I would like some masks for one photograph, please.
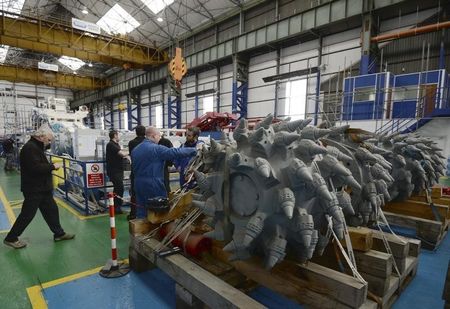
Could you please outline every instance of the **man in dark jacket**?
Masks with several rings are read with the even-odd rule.
[[[164,168],[164,181],[167,193],[168,194],[171,192],[170,183],[169,167],[173,165],[173,162],[171,161],[165,161]],[[168,148],[173,148],[173,145],[169,139],[165,138],[165,136],[161,136],[161,138],[158,144],[164,146]]]
[[[45,124],[38,129],[20,151],[21,181],[21,190],[24,196],[24,200],[21,211],[13,226],[4,240],[3,243],[16,249],[24,248],[27,244],[18,238],[33,219],[38,209],[40,210],[47,224],[54,235],[54,241],[59,241],[73,239],[76,235],[65,233],[60,224],[58,207],[53,197],[52,171],[61,168],[61,163],[49,163],[45,154],[45,149],[49,147],[53,139],[53,135],[50,128]]]
[[[118,131],[112,129],[109,133],[110,140],[106,147],[106,167],[107,175],[113,184],[113,190],[114,194],[118,196],[114,198],[115,211],[116,214],[122,214],[123,212],[121,208],[122,204],[122,199],[124,191],[123,178],[124,180],[124,168],[123,159],[129,155],[122,151],[120,145],[118,144],[119,140],[119,136]]]
[[[146,128],[146,139],[134,149],[131,155],[133,163],[133,170],[135,178],[135,185],[137,204],[142,207],[137,207],[137,218],[145,218],[146,214],[145,206],[149,198],[162,197],[168,197],[164,183],[163,165],[165,161],[186,157],[194,157],[196,153],[196,148],[168,148],[164,146],[158,145],[161,135],[159,131],[153,127]]]
[[[200,129],[197,127],[191,127],[186,130],[186,139],[185,143],[181,145],[181,148],[186,147],[195,147],[195,148],[199,147],[199,140],[198,140],[200,133]],[[191,158],[180,158],[182,159],[178,159],[174,162],[175,166],[179,169],[180,178],[179,180],[180,186],[180,188],[182,188],[186,182],[186,177],[188,176],[185,171],[189,163]]]
[[[136,218],[136,200],[134,186],[134,180],[133,167],[131,170],[130,179],[131,183],[130,190],[131,199],[130,208],[130,213],[127,217],[127,220],[131,220]],[[141,125],[137,125],[139,126],[136,126],[135,131],[137,136],[132,140],[128,143],[128,148],[130,155],[132,151],[137,145],[139,145],[145,138],[145,126]]]

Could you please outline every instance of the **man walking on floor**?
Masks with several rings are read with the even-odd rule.
[[[24,200],[21,211],[13,226],[4,240],[4,244],[17,249],[24,248],[27,244],[18,238],[24,231],[36,215],[37,210],[39,209],[50,229],[54,235],[54,241],[59,241],[72,239],[76,236],[73,234],[65,233],[60,224],[58,208],[53,197],[52,171],[61,168],[61,163],[49,163],[44,150],[48,148],[53,139],[53,133],[48,125],[44,124],[37,130],[34,133],[30,139],[23,147],[20,152],[21,191],[23,192]]]

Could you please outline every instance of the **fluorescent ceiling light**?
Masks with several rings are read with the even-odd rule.
[[[81,12],[86,15],[89,13],[87,9],[85,7]]]
[[[70,57],[66,56],[63,56],[57,60],[74,71],[78,70],[78,69],[84,65],[85,65],[85,62],[77,58]]]
[[[0,63],[4,63],[4,62],[6,58],[9,47],[9,46],[4,45],[0,45]]]
[[[158,17],[157,20],[159,22],[163,22],[163,18],[162,17]]]
[[[25,0],[2,0],[0,4],[0,9],[4,11],[13,13],[18,14],[20,14],[22,10]],[[17,18],[18,16],[6,14],[5,15],[12,18]]]
[[[157,14],[161,11],[167,6],[173,3],[175,1],[173,0],[140,0],[155,14]]]
[[[132,31],[141,24],[135,19],[118,4],[115,4],[97,23],[103,30],[110,34],[124,34],[128,33]]]

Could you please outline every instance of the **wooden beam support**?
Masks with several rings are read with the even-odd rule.
[[[348,229],[353,249],[353,250],[366,252],[370,250],[371,250],[373,242],[373,235],[372,237],[373,232],[371,229],[363,227],[348,227]],[[346,247],[346,242],[343,240],[341,240],[341,244],[345,247]]]
[[[146,258],[171,277],[180,285],[211,308],[265,308],[264,306],[238,290],[221,280],[180,254],[176,254],[162,258],[157,255],[155,248],[161,243],[156,240],[151,238],[146,239],[140,236],[131,236],[131,247]]]
[[[425,219],[404,215],[396,214],[388,212],[384,212],[385,215],[389,223],[403,227],[415,229],[418,237],[427,241],[427,242],[436,244],[440,241],[444,231],[444,223],[436,221]]]
[[[407,201],[395,202],[390,202],[386,204],[383,208],[383,210],[389,212],[404,215],[416,217],[424,219],[436,221],[437,220],[431,206],[427,203],[418,201],[406,200]],[[445,220],[450,218],[450,213],[449,206],[444,205],[434,204],[434,208],[439,214],[441,218],[441,222],[445,223]]]

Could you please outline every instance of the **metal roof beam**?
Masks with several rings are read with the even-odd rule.
[[[228,40],[192,54],[185,56],[187,66],[190,70],[203,67],[212,63],[231,59],[232,55],[238,53],[245,53],[255,49],[267,47],[268,44],[277,44],[289,40],[307,35],[311,36],[312,31],[317,35],[316,29],[327,29],[332,32],[333,29],[337,29],[336,23],[345,24],[351,19],[360,19],[360,15],[374,8],[364,7],[363,2],[354,2],[347,0],[335,0],[300,13],[290,16],[254,30],[250,31]],[[167,67],[163,66],[145,74],[137,76],[108,88],[103,91],[104,97],[112,97],[118,95],[125,89],[142,88],[150,84],[155,83],[167,77]],[[94,101],[98,100],[98,93],[92,93],[85,96],[78,97],[73,103],[74,107]],[[375,10],[386,8],[406,1],[404,0],[392,0],[389,2],[379,2]]]

